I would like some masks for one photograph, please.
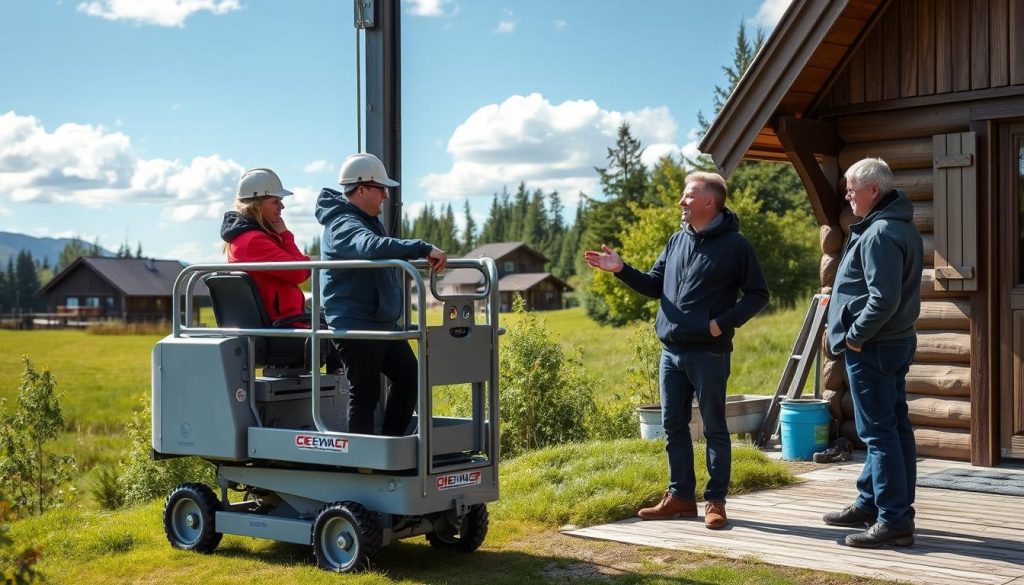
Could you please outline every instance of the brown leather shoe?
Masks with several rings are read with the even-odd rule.
[[[725,500],[713,500],[706,502],[705,510],[705,524],[708,529],[720,529],[725,527],[728,523],[725,508]]]
[[[676,497],[670,492],[666,491],[662,499],[657,505],[639,510],[637,515],[644,520],[665,520],[677,518],[693,518],[697,517],[697,510],[695,500],[684,500]]]

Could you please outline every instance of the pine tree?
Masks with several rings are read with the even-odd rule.
[[[716,85],[714,89],[714,115],[718,114],[748,68],[755,58],[765,39],[764,31],[760,28],[756,29],[755,36],[752,41],[748,39],[746,28],[742,20],[738,27],[732,62],[729,66],[723,66],[722,68],[728,82],[726,87]],[[702,113],[698,111],[698,123],[701,135],[705,134],[711,122],[705,118]]]
[[[476,225],[471,213],[468,197],[464,202],[464,226],[461,240],[462,254],[465,254],[472,250],[476,247],[475,233],[476,229]]]
[[[530,200],[529,193],[524,182],[521,182],[518,187],[510,210],[511,214],[509,225],[509,233],[506,235],[507,241],[524,241],[524,236],[525,220]]]
[[[521,240],[532,248],[537,250],[542,251],[545,246],[547,239],[547,215],[544,202],[545,197],[542,191],[538,189],[533,194],[531,198],[524,214]]]
[[[40,303],[34,296],[40,285],[35,265],[33,261],[31,253],[27,250],[23,249],[18,254],[15,266],[16,282],[16,301],[19,309],[32,310],[37,308]]]
[[[8,263],[4,279],[6,290],[6,300],[4,304],[7,308],[12,310],[18,305],[17,284],[17,276],[15,268],[15,255],[8,256]]]
[[[137,244],[135,255],[134,257],[138,259],[140,259],[144,258],[143,250],[142,245],[140,240]]]
[[[495,193],[492,199],[491,205],[489,209],[488,216],[481,229],[480,238],[480,243],[491,243],[499,241],[497,238],[498,225],[501,218],[501,209],[497,193]]]
[[[432,242],[450,255],[459,255],[460,250],[457,235],[457,230],[453,208],[450,202],[445,207],[443,212],[439,212],[437,231],[437,241]]]
[[[9,283],[8,281],[6,272],[0,271],[0,314],[8,311],[13,304],[13,296],[12,289],[13,283]]]
[[[80,257],[84,256],[88,257],[93,256],[97,256],[101,253],[97,242],[91,245],[86,243],[75,235],[64,247],[59,254],[56,270],[59,272],[68,266]]]
[[[543,247],[543,252],[550,260],[549,271],[553,271],[559,260],[565,229],[563,213],[564,208],[559,195],[557,191],[553,191],[548,195],[547,211],[548,209],[547,228],[547,237]]]
[[[608,149],[609,167],[595,169],[598,173],[605,196],[605,200],[593,202],[588,211],[588,226],[583,238],[583,245],[588,248],[605,244],[616,249],[621,243],[621,232],[630,219],[631,213],[627,204],[634,203],[645,207],[656,202],[647,193],[648,173],[640,157],[643,151],[640,141],[632,136],[629,124],[625,122],[618,128],[618,135],[615,147]]]

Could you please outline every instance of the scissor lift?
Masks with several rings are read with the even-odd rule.
[[[155,457],[198,456],[214,464],[220,495],[204,484],[186,483],[173,489],[165,504],[164,523],[169,542],[176,548],[206,553],[215,549],[224,533],[312,545],[318,567],[344,573],[364,568],[375,551],[394,540],[424,534],[433,546],[472,552],[482,543],[488,528],[487,503],[498,499],[498,308],[497,271],[492,259],[451,259],[448,267],[477,269],[485,276],[481,293],[444,297],[437,293],[435,274],[430,275],[431,292],[443,305],[443,325],[426,327],[423,263],[395,260],[217,264],[193,265],[184,269],[175,283],[172,333],[155,345],[152,358],[153,451]],[[415,285],[418,311],[414,325],[405,311],[402,329],[392,332],[268,327],[265,320],[243,328],[230,314],[253,299],[223,298],[227,294],[260,298],[250,286],[225,286],[226,281],[248,279],[243,271],[312,269],[312,309],[308,323],[321,323],[320,270],[402,270]],[[415,340],[418,359],[418,404],[409,436],[389,437],[347,433],[347,384],[342,377],[320,373],[321,346],[330,338]],[[473,409],[471,418],[433,416],[433,388],[445,385],[468,385]],[[199,327],[192,322],[193,289],[201,279],[211,288],[219,326]],[[475,323],[477,301],[484,302],[483,323]],[[297,369],[296,352],[311,364]]]

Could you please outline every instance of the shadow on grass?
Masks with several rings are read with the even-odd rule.
[[[473,584],[480,583],[497,584],[596,583],[626,584],[655,582],[685,585],[708,585],[719,582],[713,578],[706,578],[667,575],[654,572],[628,571],[574,558],[532,554],[516,551],[493,551],[481,550],[468,554],[438,549],[428,546],[399,542],[386,546],[372,561],[370,570],[378,573],[393,582],[407,581],[432,585],[459,583]],[[312,552],[309,546],[276,542],[272,542],[256,551],[240,543],[226,543],[217,548],[211,555],[252,560],[283,567],[314,566]]]

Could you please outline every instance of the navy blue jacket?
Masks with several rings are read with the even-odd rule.
[[[332,329],[395,330],[403,308],[402,288],[399,269],[373,268],[369,269],[322,270],[321,290],[326,318]],[[388,237],[380,220],[365,213],[352,203],[340,192],[324,187],[316,202],[315,217],[324,228],[320,255],[323,260],[343,260],[418,259],[427,257],[432,249],[431,244],[418,240],[408,240]]]
[[[649,272],[645,273],[627,264],[616,276],[639,293],[661,300],[654,327],[658,337],[669,348],[678,351],[708,351],[719,353],[732,350],[734,331],[768,305],[769,295],[765,277],[751,245],[739,232],[739,218],[730,210],[724,209],[721,223],[705,231],[695,232],[688,227],[674,233]],[[710,322],[716,320],[723,334],[714,338],[710,332]],[[737,300],[740,290],[744,295]]]
[[[827,314],[827,340],[831,353],[838,354],[845,350],[847,341],[856,347],[872,342],[903,339],[916,336],[915,324],[920,310],[920,291],[923,262],[923,246],[921,237],[913,222],[913,205],[906,195],[890,190],[865,218],[850,227],[850,236],[837,272]]]

